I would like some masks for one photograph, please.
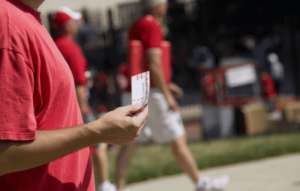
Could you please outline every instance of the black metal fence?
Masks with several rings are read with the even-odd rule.
[[[299,31],[299,13],[296,9],[296,0],[278,1],[265,0],[261,1],[256,0],[248,2],[233,0],[203,0],[187,1],[179,4],[177,0],[169,0],[169,8],[167,16],[163,23],[168,28],[166,36],[166,40],[172,41],[172,47],[173,81],[187,91],[195,92],[199,92],[199,76],[194,67],[188,65],[189,60],[195,47],[202,46],[208,47],[215,59],[215,65],[218,65],[220,58],[232,56],[240,56],[253,57],[253,53],[242,42],[243,37],[248,36],[253,36],[258,44],[264,39],[276,34],[281,37],[282,43],[276,48],[279,56],[285,67],[286,77],[281,88],[282,92],[287,94],[300,93],[300,70],[299,65],[300,59],[298,54],[300,38]],[[92,9],[83,9],[82,11],[85,17],[83,25],[80,28],[77,40],[81,46],[86,57],[90,65],[95,67],[101,71],[107,72],[116,70],[119,64],[126,62],[126,48],[127,32],[132,23],[140,17],[142,13],[139,3],[118,4],[117,11],[117,18],[113,17],[112,10],[107,11]]]

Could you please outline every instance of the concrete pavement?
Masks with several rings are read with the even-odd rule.
[[[300,191],[300,154],[293,154],[295,155],[290,155],[273,158],[247,163],[211,169],[201,171],[201,175],[218,176],[225,174],[229,175],[231,180],[228,186],[223,191]],[[186,175],[182,174],[182,175],[167,177],[135,184],[128,186],[129,191],[194,191],[194,186],[193,184]]]

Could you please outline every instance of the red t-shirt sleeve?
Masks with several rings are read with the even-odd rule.
[[[142,36],[142,41],[145,48],[145,50],[151,49],[154,48],[161,48],[161,42],[163,41],[163,37],[161,29],[159,25],[156,25],[152,23],[149,23],[147,26],[143,27]]]
[[[34,75],[33,68],[29,67],[25,61],[23,56],[19,53],[4,49],[0,50],[0,140],[14,140],[18,141],[29,140],[34,140],[36,137],[36,130],[37,128],[35,115],[34,110],[33,94],[34,90]]]

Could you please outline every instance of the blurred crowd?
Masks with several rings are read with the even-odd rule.
[[[276,107],[274,101],[280,95],[292,96],[298,95],[297,70],[296,40],[298,26],[292,22],[299,16],[291,11],[281,10],[279,3],[268,1],[250,3],[230,1],[223,2],[219,1],[183,1],[169,0],[169,6],[167,15],[161,22],[165,38],[172,43],[172,81],[183,89],[188,96],[178,101],[181,106],[201,103],[201,98],[206,87],[215,82],[213,78],[204,78],[209,81],[203,80],[204,76],[203,69],[215,69],[221,67],[230,67],[239,63],[250,62],[255,63],[255,68],[260,88],[260,97],[266,100],[270,113]],[[124,3],[118,5],[116,10],[109,10],[105,12],[95,9],[83,8],[81,11],[84,17],[79,26],[76,41],[81,47],[89,65],[86,74],[89,80],[88,86],[89,90],[89,101],[93,110],[100,114],[120,106],[120,97],[123,91],[129,83],[126,77],[127,47],[127,34],[129,28],[142,14],[139,2]],[[228,89],[228,95],[254,95],[250,86],[243,86],[239,91]],[[53,27],[51,26],[50,31],[53,37]],[[202,99],[204,105],[206,100]],[[112,12],[117,10],[117,14]]]
[[[238,8],[243,10],[247,4],[235,3],[228,2],[226,12],[222,13],[218,5],[214,11],[217,16],[208,13],[204,16],[201,7],[206,6],[207,9],[214,5],[214,2],[203,4],[197,1],[190,1],[187,3],[176,3],[176,1],[169,1],[170,6],[167,17],[161,21],[166,39],[172,42],[172,81],[188,92],[193,92],[198,95],[201,90],[201,70],[198,68],[210,68],[223,67],[223,58],[241,58],[254,61],[257,65],[257,71],[262,78],[267,76],[272,78],[272,83],[274,83],[276,92],[287,94],[293,94],[295,91],[293,83],[289,83],[293,78],[286,79],[286,70],[290,71],[289,61],[283,50],[284,46],[290,46],[283,43],[286,38],[285,33],[286,27],[276,20],[271,23],[267,21],[258,22],[254,25],[245,26],[245,23],[225,23],[234,16],[239,16]],[[117,29],[113,26],[114,18],[107,16],[111,25],[107,30],[102,26],[99,18],[94,22],[96,13],[85,9],[82,11],[85,18],[80,27],[76,40],[82,48],[84,53],[88,60],[89,66],[87,74],[90,80],[90,103],[94,110],[99,112],[99,108],[110,110],[120,105],[120,97],[122,90],[126,88],[128,79],[123,76],[126,69],[126,43],[128,27],[142,14],[138,7],[138,2],[119,5],[119,15],[122,20],[122,25]],[[216,19],[222,16],[223,13],[232,16],[227,20],[223,19],[217,22]],[[207,24],[203,23],[205,19],[213,23]],[[199,103],[200,99],[193,101]],[[184,106],[185,101],[181,100]],[[108,11],[108,15],[113,14]],[[289,68],[285,69],[286,64]]]
[[[30,189],[36,188],[49,189],[94,190],[94,183],[92,167],[94,166],[98,191],[125,190],[131,159],[137,147],[149,143],[168,144],[175,159],[181,169],[190,177],[197,191],[210,190],[220,190],[228,184],[230,179],[227,175],[216,177],[199,174],[199,168],[188,146],[187,118],[199,125],[194,125],[206,139],[221,137],[227,138],[238,135],[265,133],[270,129],[268,121],[282,119],[283,111],[287,122],[300,122],[300,101],[296,101],[300,93],[300,76],[298,40],[300,36],[298,20],[299,12],[294,8],[296,0],[286,0],[287,7],[282,7],[280,3],[269,0],[248,2],[213,0],[145,0],[120,3],[115,9],[110,8],[104,13],[98,9],[84,8],[75,11],[66,5],[59,8],[54,12],[49,12],[50,33],[44,28],[39,8],[43,1],[29,0],[1,0],[0,13],[3,18],[3,28],[0,39],[4,39],[2,46],[2,80],[2,104],[8,111],[3,110],[2,140],[12,140],[3,142],[3,166],[8,166],[0,172],[5,184],[1,185],[6,190],[16,185],[17,190],[25,181]],[[151,82],[144,85],[151,91],[144,91],[142,97],[135,100],[150,100],[132,106],[131,77],[150,70]],[[109,169],[107,152],[108,144],[121,145],[116,161],[116,185],[111,183],[108,175]],[[187,112],[184,116],[179,106],[190,107],[196,105],[202,112],[191,115]],[[24,158],[13,167],[8,159],[19,159]],[[33,177],[41,177],[38,181],[26,181]],[[15,105],[25,106],[17,111]],[[10,180],[23,180],[20,183]],[[91,154],[93,159],[93,165],[90,159]],[[20,120],[14,120],[20,116]]]

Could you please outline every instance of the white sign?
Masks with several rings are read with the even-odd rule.
[[[149,71],[142,73],[131,77],[132,95],[131,94],[132,100],[132,105],[139,103],[143,106],[145,106],[148,104],[150,89],[150,78]]]
[[[247,66],[242,66],[230,69],[227,70],[225,74],[226,84],[227,86],[232,88],[236,87],[253,83],[255,83],[257,79],[256,72],[254,66],[250,65],[245,65]]]

